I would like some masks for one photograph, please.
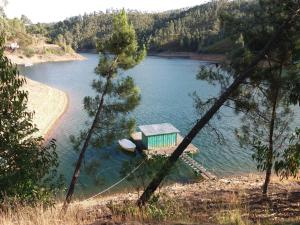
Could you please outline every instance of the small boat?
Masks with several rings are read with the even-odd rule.
[[[122,148],[127,151],[132,152],[134,152],[136,147],[136,145],[134,143],[127,139],[121,139],[123,140],[119,140],[118,142],[121,147]]]
[[[25,63],[24,66],[26,67],[30,67],[34,65],[31,63]]]

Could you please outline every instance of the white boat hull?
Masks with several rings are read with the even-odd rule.
[[[122,149],[123,149],[129,152],[135,152],[136,146],[134,143],[127,139],[121,139],[123,140],[119,140],[118,142]]]
[[[34,65],[31,63],[25,63],[24,66],[26,67],[30,67]]]

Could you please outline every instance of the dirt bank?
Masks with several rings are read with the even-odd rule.
[[[29,92],[28,101],[28,107],[29,111],[34,111],[35,113],[33,121],[37,126],[39,128],[39,132],[37,134],[45,137],[55,123],[63,114],[67,108],[68,104],[68,97],[66,93],[57,89],[53,88],[41,83],[31,80],[27,78],[27,82],[23,88]]]
[[[204,54],[189,52],[162,52],[160,53],[149,53],[148,55],[152,56],[156,56],[170,58],[185,58],[198,60],[202,61],[215,62],[220,62],[224,60],[225,59],[225,55],[221,54]]]
[[[82,56],[69,47],[65,46],[65,47],[58,46],[60,45],[46,43],[45,39],[34,39],[34,42],[30,45],[26,47],[22,47],[15,50],[7,49],[4,53],[12,62],[18,65],[27,65],[39,63],[49,62],[66,61],[81,60],[85,60],[85,57]]]
[[[61,55],[49,54],[45,55],[41,54],[40,55],[38,54],[31,57],[27,57],[22,54],[18,53],[6,53],[5,55],[14,63],[18,65],[35,64],[40,63],[51,62],[68,61],[81,60],[85,60],[85,58],[79,54],[75,53],[68,53]]]
[[[257,174],[246,174],[242,176],[228,177],[190,184],[175,184],[164,188],[156,192],[160,196],[158,200],[154,198],[151,204],[141,210],[135,204],[137,197],[137,193],[126,193],[96,198],[91,200],[83,201],[83,200],[71,203],[67,212],[62,215],[61,212],[62,203],[57,203],[52,207],[46,209],[41,206],[33,207],[21,207],[8,211],[0,211],[0,225],[12,225],[16,224],[25,225],[47,224],[56,225],[119,225],[124,224],[131,225],[152,224],[161,225],[166,224],[170,225],[179,224],[185,225],[206,224],[214,225],[218,224],[231,225],[278,225],[280,224],[291,225],[299,224],[300,218],[300,185],[298,180],[292,179],[282,182],[278,179],[272,179],[270,187],[270,193],[268,198],[262,198],[261,191],[261,186],[263,182],[263,175]]]
[[[211,180],[190,184],[176,184],[169,186],[163,188],[157,192],[164,200],[158,204],[162,213],[165,213],[165,220],[169,221],[156,221],[155,216],[151,219],[146,211],[140,215],[134,205],[138,197],[137,193],[118,194],[75,203],[73,205],[80,206],[90,218],[92,217],[99,222],[89,223],[94,225],[107,224],[120,224],[134,220],[140,222],[135,224],[175,224],[171,221],[186,221],[181,224],[256,224],[264,221],[268,224],[276,224],[285,221],[300,221],[300,182],[296,179],[284,180],[282,181],[278,178],[273,178],[270,185],[268,198],[263,198],[261,194],[261,189],[264,179],[263,174],[247,174],[240,176],[225,177],[215,180]],[[241,220],[241,223],[235,223],[235,220]]]

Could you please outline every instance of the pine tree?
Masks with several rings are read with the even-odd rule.
[[[97,93],[96,97],[84,97],[84,107],[92,121],[89,129],[82,130],[80,135],[76,139],[73,135],[71,139],[77,147],[81,148],[80,153],[68,192],[66,198],[64,206],[64,210],[66,210],[73,194],[74,190],[80,171],[80,169],[84,155],[89,145],[98,148],[109,145],[115,140],[130,134],[133,130],[135,126],[135,122],[133,118],[128,118],[128,113],[132,111],[139,104],[140,98],[140,94],[139,90],[135,85],[133,79],[129,76],[125,77],[121,77],[120,72],[131,68],[138,64],[145,56],[145,49],[138,47],[136,36],[133,26],[128,23],[127,17],[124,10],[114,17],[114,29],[110,38],[104,43],[99,43],[98,48],[100,55],[100,60],[98,65],[95,70],[97,77],[92,83],[92,87]]]
[[[293,27],[285,31],[285,35],[276,43],[276,48],[267,52],[263,62],[257,65],[253,70],[250,78],[240,85],[231,96],[227,105],[235,109],[237,113],[242,113],[242,126],[236,130],[236,134],[242,146],[249,146],[254,151],[253,158],[256,161],[258,170],[266,172],[265,182],[262,188],[265,196],[267,193],[273,167],[281,160],[290,135],[293,116],[291,96],[294,95],[299,96],[300,89],[290,88],[300,85],[299,67],[297,63],[299,59],[296,56],[300,49],[298,42],[300,33],[298,31],[300,23],[295,23]],[[286,8],[282,5],[271,5],[269,0],[265,0],[248,11],[247,15],[241,16],[224,15],[223,20],[224,26],[229,29],[228,33],[232,34],[233,42],[236,43],[228,60],[229,63],[223,65],[223,69],[228,72],[210,70],[208,73],[202,70],[198,77],[213,83],[217,82],[225,89],[228,85],[228,81],[245,69],[248,64],[257,54],[257,49],[264,45],[273,32],[289,14],[290,9]],[[300,103],[300,97],[293,100]],[[286,1],[286,4],[294,4],[290,1]]]
[[[257,45],[256,54],[247,61],[245,61],[244,67],[237,71],[230,71],[235,74],[233,82],[223,90],[220,96],[215,101],[202,117],[201,117],[183,140],[171,155],[161,169],[150,183],[138,201],[137,204],[141,206],[147,202],[173,166],[183,152],[193,139],[203,128],[218,111],[223,104],[231,97],[243,82],[250,77],[257,66],[269,51],[277,48],[277,42],[284,38],[284,33],[292,34],[299,29],[299,22],[300,4],[296,2],[287,0],[285,5],[289,6],[282,9],[279,8],[279,13],[281,12],[280,20],[278,20],[276,25],[271,31],[264,41],[266,41],[258,46]],[[271,7],[274,5],[270,4],[268,5]],[[297,99],[294,100],[298,103]],[[295,90],[295,87],[291,88]]]

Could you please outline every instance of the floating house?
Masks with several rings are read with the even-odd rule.
[[[136,145],[137,149],[141,151],[149,157],[156,155],[162,155],[166,156],[171,154],[176,149],[183,139],[179,132],[181,132],[170,123],[164,123],[160,124],[143,125],[138,127],[140,131],[131,134],[131,138]],[[198,148],[191,143],[186,148],[185,152],[193,154],[198,152]]]
[[[172,147],[177,145],[177,136],[179,132],[179,130],[169,123],[165,123],[161,124],[156,124],[139,126],[139,128],[142,134],[142,142],[143,144],[148,150],[153,149],[163,148]]]
[[[146,156],[148,158],[159,155],[166,156],[171,155],[182,141],[183,139],[179,132],[181,132],[170,123],[163,123],[161,124],[143,125],[138,127],[141,132],[135,132],[131,134],[131,138],[136,145],[139,150],[143,152]],[[202,165],[187,154],[187,153],[192,154],[196,153],[199,151],[197,147],[190,143],[186,148],[180,158],[185,164],[191,167],[197,174],[201,174],[203,178],[208,179],[215,179],[215,175],[206,170]]]

